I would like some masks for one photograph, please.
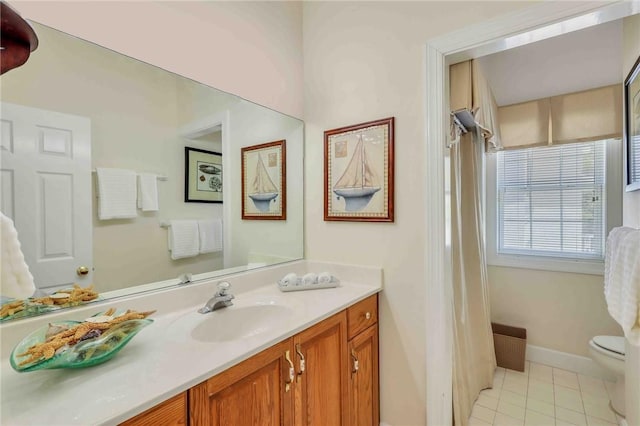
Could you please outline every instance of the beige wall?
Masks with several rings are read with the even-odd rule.
[[[594,335],[622,335],[621,328],[608,314],[603,291],[603,276],[491,266],[488,268],[490,288],[491,312],[492,321],[527,328],[527,344],[529,344],[588,357],[588,342]]]
[[[303,116],[302,85],[302,4],[298,2],[266,2],[208,1],[204,2],[96,1],[71,2],[51,1],[10,1],[24,17],[61,30],[209,85],[297,117]]]
[[[627,342],[626,369],[626,407],[627,421],[629,425],[636,425],[640,424],[640,390],[640,348],[632,346]],[[624,19],[623,24],[623,78],[625,78],[630,71],[632,66],[640,55],[640,14]],[[640,190],[635,192],[625,193],[623,199],[624,210],[623,217],[623,225],[638,228],[640,228]]]
[[[306,256],[311,259],[384,266],[384,289],[380,301],[381,420],[394,426],[424,424],[426,411],[425,336],[425,245],[424,218],[428,213],[423,170],[425,163],[424,56],[426,42],[431,38],[527,5],[523,2],[304,2],[304,23],[305,165],[305,224]],[[323,130],[389,116],[396,116],[395,224],[323,222]]]

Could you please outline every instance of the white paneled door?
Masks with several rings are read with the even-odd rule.
[[[77,282],[84,287],[92,282],[92,226],[91,203],[91,124],[88,118],[6,103],[0,103],[1,133],[0,153],[1,157],[0,210],[14,221],[26,260],[38,288],[43,289],[63,288]],[[83,275],[81,267],[85,267],[87,272]]]

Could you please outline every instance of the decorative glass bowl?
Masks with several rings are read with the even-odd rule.
[[[52,323],[37,330],[27,336],[14,348],[10,357],[10,364],[17,372],[27,372],[43,369],[76,368],[90,367],[108,361],[120,351],[140,330],[154,321],[150,319],[132,319],[114,325],[103,332],[100,336],[81,341],[58,352],[50,359],[42,359],[29,363],[20,365],[24,360],[28,359],[29,355],[18,357],[34,345],[45,342],[47,332],[51,326],[61,326],[72,327],[82,323],[78,321],[61,321]]]
[[[61,308],[59,307],[60,306],[29,303],[27,300],[23,309],[11,315],[9,315],[0,318],[0,322],[15,319],[26,317],[34,316],[42,314],[56,310]],[[11,300],[5,303],[10,303],[14,300]]]

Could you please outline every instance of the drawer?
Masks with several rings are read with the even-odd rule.
[[[187,422],[187,404],[186,391],[126,421],[120,424],[120,426],[186,426]]]
[[[347,309],[348,333],[348,339],[352,338],[372,325],[376,323],[378,314],[377,311],[377,294],[365,299],[352,306]]]

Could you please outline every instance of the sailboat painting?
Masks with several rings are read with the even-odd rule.
[[[286,220],[286,157],[285,140],[281,140],[264,144],[242,148],[242,219]]]
[[[393,222],[393,157],[394,117],[331,130],[325,132],[325,220],[372,221]]]

